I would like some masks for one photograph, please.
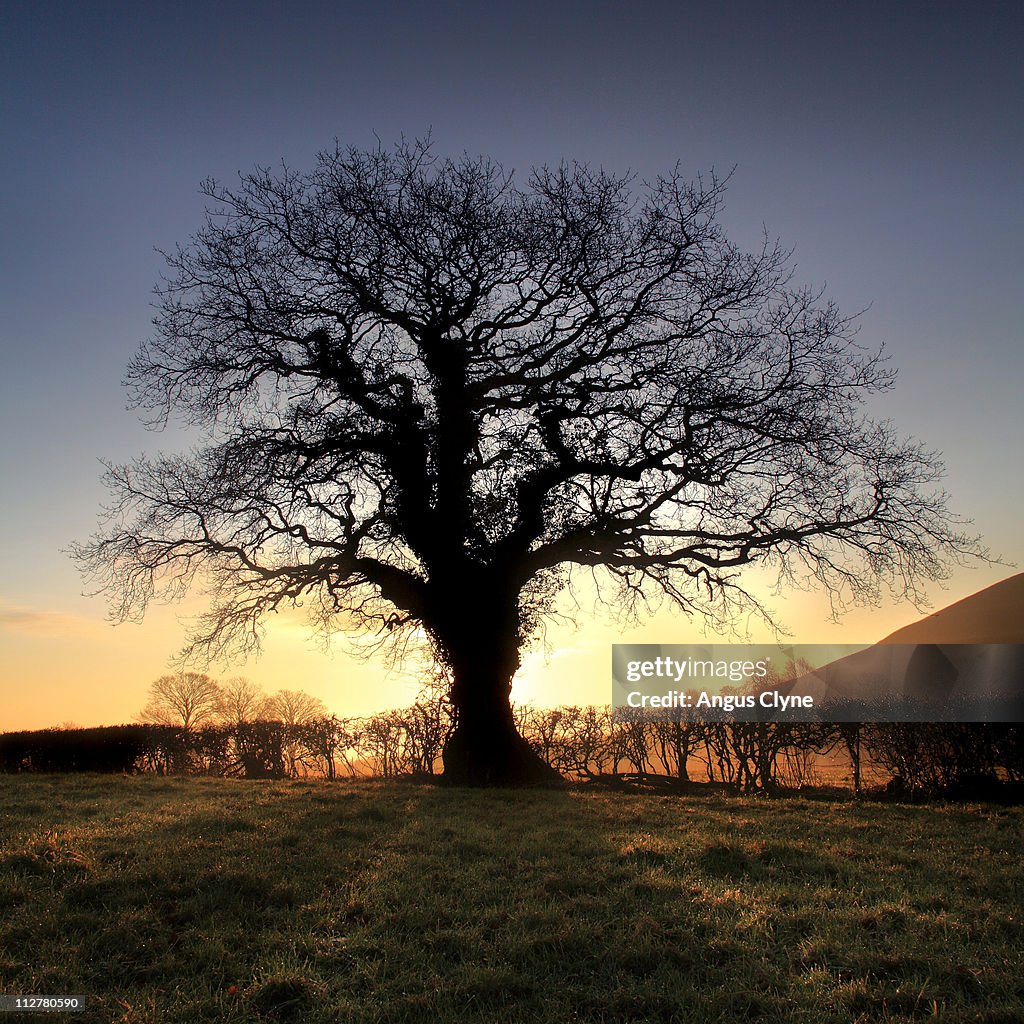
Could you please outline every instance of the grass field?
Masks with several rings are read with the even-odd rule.
[[[90,1010],[61,1020],[382,1022],[767,1021],[831,1022],[920,1020],[1012,1022],[1024,1021],[1024,814],[1020,808],[880,805],[704,796],[666,797],[578,789],[558,792],[464,791],[393,782],[271,783],[198,779],[0,776],[0,993],[89,995]]]

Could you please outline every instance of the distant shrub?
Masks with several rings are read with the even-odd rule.
[[[895,786],[902,790],[923,795],[987,795],[1007,783],[1024,782],[1024,747],[1021,727],[1015,724],[995,723],[878,723],[864,728],[864,740],[872,758],[892,775]]]
[[[107,727],[64,730],[52,729],[0,734],[0,767],[6,772],[30,771],[123,773],[135,771],[148,743],[147,731],[152,727],[142,725],[123,725]]]

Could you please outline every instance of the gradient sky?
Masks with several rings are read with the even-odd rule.
[[[282,160],[302,169],[336,139],[365,148],[432,131],[438,153],[488,153],[523,176],[532,164],[576,159],[650,176],[679,162],[689,172],[735,168],[723,220],[736,241],[754,243],[763,227],[795,249],[800,280],[822,284],[848,312],[863,308],[863,341],[884,341],[901,375],[882,412],[945,454],[952,505],[1009,563],[1024,563],[1021,404],[1024,99],[1024,6],[1013,3],[700,3],[549,2],[493,5],[455,3],[151,4],[37,2],[6,5],[0,23],[3,86],[2,163],[0,448],[0,729],[131,720],[181,639],[176,609],[155,609],[143,626],[110,627],[101,599],[89,598],[62,547],[91,533],[103,498],[97,460],[177,447],[180,434],[148,434],[125,408],[120,382],[127,360],[149,330],[151,289],[162,267],[155,249],[186,241],[202,220],[198,182]],[[289,685],[308,689],[341,715],[409,702],[417,689],[416,674],[319,654],[297,621],[273,629],[263,660],[223,672],[248,675],[270,690]],[[701,637],[691,624],[665,616],[641,629],[624,629],[584,609],[579,635],[553,631],[551,658],[531,654],[515,695],[548,703],[608,700],[610,641],[684,642]],[[919,614],[908,605],[858,613],[832,627],[821,595],[805,594],[775,602],[797,641],[872,641]],[[1008,566],[980,566],[929,592],[937,608],[1012,573]]]

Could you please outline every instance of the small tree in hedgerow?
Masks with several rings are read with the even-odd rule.
[[[140,720],[147,723],[176,726],[189,733],[216,722],[222,705],[223,693],[221,686],[206,674],[188,671],[180,671],[162,676],[150,684],[147,703],[138,716]]]
[[[233,188],[207,181],[208,218],[189,243],[165,255],[170,273],[157,289],[156,332],[130,363],[127,380],[135,405],[159,424],[174,414],[204,433],[195,450],[107,467],[114,508],[100,533],[74,550],[89,576],[111,595],[116,619],[140,617],[151,599],[205,587],[211,602],[186,651],[217,658],[257,647],[266,614],[301,603],[323,629],[423,638],[450,679],[454,724],[443,752],[445,778],[462,784],[543,783],[553,775],[516,731],[508,694],[522,651],[581,570],[594,578],[600,597],[620,608],[656,598],[720,622],[758,603],[737,574],[744,566],[767,565],[784,576],[814,576],[840,607],[889,587],[913,599],[921,582],[944,574],[951,559],[976,550],[933,487],[941,471],[933,454],[864,414],[863,401],[893,381],[881,354],[858,345],[853,323],[817,292],[792,285],[787,253],[768,241],[751,253],[732,245],[717,222],[725,185],[716,176],[687,181],[676,171],[646,184],[575,164],[536,169],[518,180],[490,159],[441,159],[419,142],[367,152],[337,147],[320,155],[313,171],[256,169]]]

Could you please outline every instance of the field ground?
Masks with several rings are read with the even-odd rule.
[[[1024,809],[970,805],[905,805],[610,793],[582,788],[558,792],[470,791],[392,782],[252,782],[197,778],[0,776],[0,993],[87,994],[91,1009],[60,1021],[124,1021],[480,1022],[771,1021],[833,1022],[918,1020],[1016,1022],[1024,1021]]]

